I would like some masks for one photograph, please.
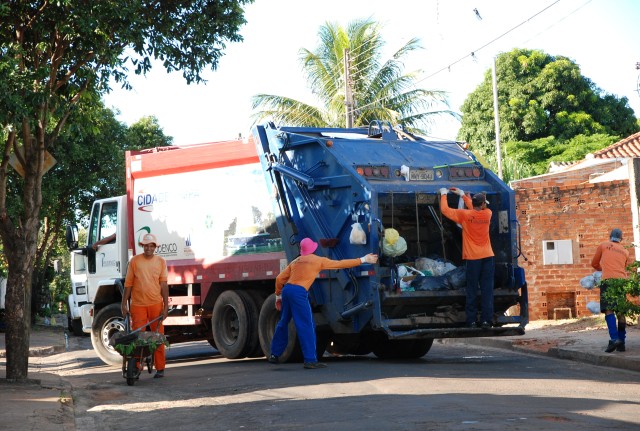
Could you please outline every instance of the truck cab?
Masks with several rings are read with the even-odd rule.
[[[122,295],[122,285],[126,272],[129,255],[127,245],[127,225],[126,210],[127,206],[125,196],[96,200],[92,208],[87,235],[86,244],[78,247],[77,226],[69,227],[67,233],[67,242],[72,254],[72,279],[73,289],[68,301],[70,308],[70,325],[74,333],[90,333],[94,347],[100,357],[114,357],[117,353],[109,351],[108,340],[114,332],[124,330],[124,323],[120,309],[120,299]],[[92,244],[109,237],[114,234],[115,238],[111,241],[101,245],[94,251]],[[98,328],[97,322],[102,323]]]

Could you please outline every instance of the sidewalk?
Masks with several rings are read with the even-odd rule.
[[[471,338],[458,340],[468,344],[508,349],[530,353],[543,355],[597,365],[640,372],[640,329],[637,324],[627,326],[626,352],[619,352],[605,353],[604,350],[607,345],[609,337],[602,315],[587,318],[552,321],[538,321],[530,322],[526,327],[526,334],[521,336],[480,338]],[[449,339],[444,342],[456,342],[456,339]]]
[[[0,399],[2,400],[0,410],[0,429],[24,429],[44,431],[76,431],[73,407],[71,385],[56,374],[34,370],[31,364],[27,381],[19,383],[6,381],[6,355],[5,334],[0,332]],[[66,351],[66,341],[64,328],[57,326],[44,326],[36,325],[31,329],[30,340],[30,357],[54,355]]]

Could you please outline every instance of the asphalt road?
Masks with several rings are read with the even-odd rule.
[[[325,357],[326,369],[306,370],[299,364],[270,365],[264,358],[230,361],[219,356],[206,342],[174,345],[169,351],[165,379],[155,379],[145,372],[134,386],[127,386],[119,370],[105,366],[95,356],[87,339],[77,338],[71,352],[37,359],[42,371],[55,371],[71,383],[77,430],[191,430],[195,429],[220,430],[442,430],[629,430],[640,430],[639,402],[640,374],[505,350],[436,342],[430,352],[422,359],[407,361],[384,361],[369,357]]]

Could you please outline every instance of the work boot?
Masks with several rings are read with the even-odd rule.
[[[270,354],[268,358],[268,362],[274,364],[279,364],[279,357],[275,355],[271,354]]]
[[[616,350],[619,346],[624,345],[624,344],[621,339],[620,341],[619,339],[617,340],[610,340],[606,349],[605,350],[606,353],[610,353]]]
[[[619,345],[616,349],[616,351],[623,352],[625,352],[626,351],[625,344],[623,343]]]
[[[314,369],[325,368],[328,366],[324,363],[316,362],[305,362],[304,364],[304,368],[307,369]]]
[[[154,378],[163,378],[164,376],[164,370],[160,370],[156,371],[156,372],[154,376]]]
[[[484,320],[481,324],[482,329],[490,329],[492,326],[491,322],[485,321]]]

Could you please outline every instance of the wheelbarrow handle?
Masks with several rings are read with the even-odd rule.
[[[138,328],[128,333],[131,334],[141,331],[144,327],[145,328],[152,323],[153,323],[164,318],[162,313],[161,315],[150,321],[149,321]],[[170,310],[169,309],[168,314],[172,314],[170,313],[176,309],[174,308]],[[130,314],[128,314],[125,320],[129,318]]]
[[[156,318],[149,321],[138,328],[128,333],[131,334],[136,333],[147,327],[150,324],[162,319],[163,317],[163,315],[161,315],[157,317]]]

